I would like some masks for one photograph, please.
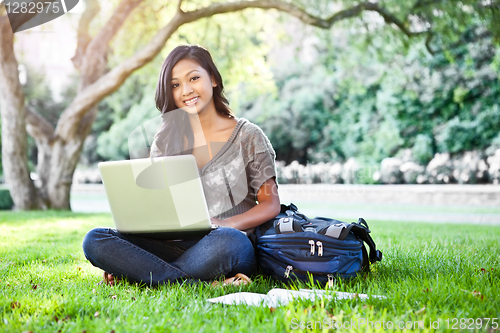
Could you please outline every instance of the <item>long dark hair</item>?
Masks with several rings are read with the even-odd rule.
[[[213,99],[215,108],[218,113],[224,116],[231,117],[235,117],[233,113],[229,107],[229,103],[223,92],[223,83],[222,78],[209,52],[204,48],[198,45],[181,45],[174,48],[169,54],[163,64],[160,73],[155,95],[156,107],[161,112],[162,118],[162,124],[155,137],[156,146],[160,149],[162,155],[174,155],[187,154],[192,152],[194,137],[187,112],[170,112],[178,109],[174,101],[172,90],[172,69],[180,60],[187,59],[191,59],[195,61],[209,74],[209,78],[214,79],[217,85],[213,89]],[[184,150],[184,142],[186,139],[188,143],[188,151]]]

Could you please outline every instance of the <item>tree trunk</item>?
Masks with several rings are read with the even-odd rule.
[[[37,191],[30,177],[30,173],[28,168],[26,118],[25,114],[24,95],[18,77],[18,64],[13,51],[13,33],[8,19],[6,15],[0,15],[0,108],[2,120],[2,156],[4,173],[8,182],[9,190],[15,204],[15,209],[24,210],[43,208],[41,202],[38,197]]]
[[[46,203],[48,208],[52,209],[63,210],[71,209],[70,204],[70,194],[73,175],[79,160],[85,139],[89,134],[97,112],[97,107],[93,107],[85,116],[80,123],[80,127],[76,136],[68,140],[57,139],[48,147],[39,149],[37,172],[40,178],[40,185],[41,195]]]

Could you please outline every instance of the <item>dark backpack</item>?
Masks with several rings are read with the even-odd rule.
[[[256,228],[256,252],[259,263],[265,273],[283,282],[288,282],[292,279],[298,279],[306,282],[310,281],[308,274],[309,272],[315,282],[332,284],[335,277],[349,278],[355,276],[361,270],[369,271],[369,264],[382,260],[382,252],[378,251],[370,235],[370,231],[366,222],[361,218],[355,223],[347,223],[328,218],[318,217],[311,219],[300,213],[293,203],[288,206],[282,204],[280,214],[275,218]],[[367,244],[371,253],[367,253],[363,242]]]

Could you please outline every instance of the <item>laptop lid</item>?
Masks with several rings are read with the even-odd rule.
[[[172,238],[178,237],[180,232],[210,231],[211,227],[210,218],[195,158],[193,155],[174,156],[106,162],[99,163],[98,167],[101,175],[116,228],[120,233],[137,233],[146,234],[173,233]]]

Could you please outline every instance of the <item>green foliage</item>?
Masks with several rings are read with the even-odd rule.
[[[476,149],[480,147],[484,148],[493,143],[493,139],[497,136],[500,131],[500,108],[496,105],[491,108],[481,113],[474,120],[460,120],[458,116],[447,122],[442,132],[437,135],[438,148],[442,151],[454,153],[463,151]]]
[[[0,210],[8,210],[12,209],[14,203],[13,202],[10,192],[7,188],[4,188],[0,187]]]
[[[314,32],[319,40],[314,46],[317,56],[314,62],[301,62],[298,55],[292,61],[280,61],[270,71],[266,56],[270,50],[295,43],[295,36],[283,39],[283,27],[278,33],[276,22],[290,22],[285,14],[255,9],[215,16],[182,26],[171,38],[160,56],[144,69],[147,74],[139,82],[152,88],[149,92],[126,86],[103,102],[92,134],[85,146],[84,155],[90,161],[126,157],[122,131],[129,131],[134,120],[144,119],[135,108],[136,115],[126,116],[133,105],[146,105],[143,99],[152,95],[161,63],[170,50],[181,43],[200,44],[209,50],[222,74],[231,105],[238,115],[246,117],[260,125],[271,139],[279,160],[290,162],[296,159],[301,163],[338,160],[344,161],[353,156],[363,163],[374,164],[409,147],[418,163],[427,163],[436,152],[445,151],[457,153],[469,149],[488,149],[498,131],[494,107],[500,94],[500,85],[497,73],[500,66],[497,43],[500,30],[494,22],[496,5],[467,0],[456,3],[444,1],[410,1],[384,0],[379,3],[413,31],[423,31],[431,26],[434,36],[426,42],[425,37],[409,39],[398,29],[386,24],[377,12],[365,12],[359,17],[340,22],[330,31],[318,29]],[[152,2],[150,9],[126,22],[127,28],[118,35],[113,45],[112,65],[131,54],[169,20],[176,7],[170,4],[162,11],[157,10],[162,6]],[[293,2],[314,14],[323,15],[358,4],[350,0],[335,2],[294,0]],[[183,10],[192,10],[210,3],[206,0],[183,3]],[[115,135],[103,134],[99,142],[96,137],[110,130],[112,123]],[[155,20],[144,20],[145,16],[154,16]],[[137,37],[139,44],[132,43]]]
[[[412,149],[412,154],[415,160],[422,165],[426,165],[434,156],[433,151],[433,144],[432,139],[430,136],[423,134],[418,134],[415,138],[415,142]]]
[[[61,93],[61,101],[55,101],[53,94],[47,81],[47,77],[43,70],[34,68],[29,63],[27,66],[28,79],[26,83],[23,87],[26,102],[28,106],[32,108],[46,119],[51,125],[56,126],[59,117],[63,111],[69,104],[76,93],[76,89],[78,76],[74,75],[69,78],[69,83]]]
[[[137,126],[155,117],[159,117],[159,113],[156,107],[153,96],[151,96],[150,89],[148,86],[143,93],[143,97],[140,104],[135,104],[131,106],[130,110],[122,120],[114,123],[113,124],[108,131],[100,135],[97,141],[97,153],[104,158],[114,160],[121,160],[129,158],[129,152],[128,137]]]
[[[460,153],[466,150],[485,150],[490,146],[500,130],[500,120],[497,102],[500,97],[500,80],[496,71],[499,48],[493,45],[490,34],[483,34],[480,28],[471,27],[458,42],[446,51],[431,55],[426,51],[424,42],[410,46],[404,54],[398,53],[395,45],[379,43],[387,36],[372,37],[372,43],[378,47],[368,47],[362,42],[347,43],[357,37],[352,34],[338,38],[336,46],[329,42],[334,37],[319,33],[320,42],[316,46],[319,55],[314,63],[288,63],[274,69],[278,92],[246,103],[242,114],[258,123],[268,135],[277,152],[277,158],[289,163],[295,159],[304,164],[308,162],[344,160],[354,156],[363,163],[376,163],[387,157],[394,156],[402,149],[411,148],[417,162],[425,164],[438,152]],[[313,122],[314,130],[308,127]]]

